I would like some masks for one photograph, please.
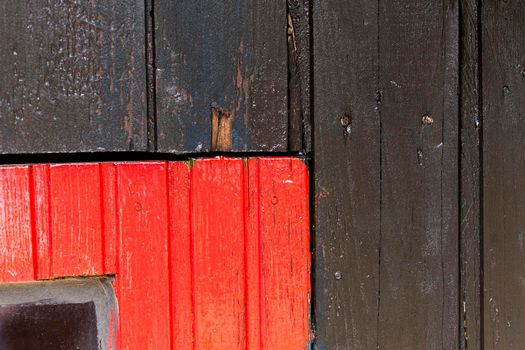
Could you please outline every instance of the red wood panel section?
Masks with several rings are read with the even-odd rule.
[[[45,164],[32,166],[33,193],[34,225],[33,229],[35,238],[35,246],[32,250],[36,252],[36,273],[37,279],[47,279],[51,277],[52,263],[51,258],[51,222],[49,213],[50,199],[49,186],[50,188],[49,173],[50,166]]]
[[[254,158],[248,160],[245,165],[244,176],[245,200],[244,198],[246,217],[245,228],[246,282],[246,303],[247,331],[246,335],[247,349],[260,350],[262,341],[261,334],[261,286],[260,282],[261,272],[261,261],[259,222],[260,215],[259,210],[259,174],[258,159]]]
[[[194,288],[195,316],[195,349],[202,350],[225,349],[245,349],[245,289],[244,224],[243,163],[242,159],[224,159],[220,161],[212,159],[195,162],[192,173],[191,194]]]
[[[27,166],[25,167],[6,167],[0,168],[0,221],[2,224],[0,228],[0,282],[11,282],[27,280],[32,280],[34,276],[33,253],[32,248],[31,213],[30,173]]]
[[[100,169],[98,164],[65,164],[63,165],[52,165],[50,169],[50,183],[49,187],[51,224],[51,253],[50,257],[52,266],[51,277],[94,275],[100,275],[104,274],[103,265],[102,248],[103,244],[102,233],[103,215],[101,203]]]
[[[172,331],[171,336],[174,349],[181,348],[193,349],[194,313],[192,263],[190,193],[190,180],[191,168],[189,164],[184,162],[169,163],[169,172],[168,179],[170,218],[169,222],[170,246],[171,305],[172,317]]]
[[[117,165],[117,201],[119,225],[118,232],[118,262],[116,295],[119,301],[119,333],[118,338],[119,350],[170,349],[170,336],[169,283],[168,259],[167,164],[150,162],[141,164],[127,163]]]
[[[308,215],[308,180],[306,165],[297,160],[270,159],[259,159],[259,192],[260,238],[262,273],[261,279],[262,323],[262,344],[264,349],[306,349],[308,342],[309,292],[310,288],[309,224]]]
[[[251,349],[303,349],[308,345],[309,286],[308,179],[306,166],[296,158],[256,158],[250,159],[215,158],[184,162],[155,162],[46,165],[0,167],[0,282],[26,281],[74,276],[114,274],[119,313],[113,317],[119,326],[115,337],[119,349]]]
[[[99,165],[100,177],[100,185],[101,187],[100,192],[102,195],[101,201],[102,239],[103,240],[102,253],[104,264],[104,274],[116,274],[117,270],[117,228],[118,224],[117,220],[116,203],[117,188],[116,183],[116,166],[112,163],[102,163]]]

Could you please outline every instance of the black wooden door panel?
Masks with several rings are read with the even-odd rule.
[[[80,152],[91,151],[146,150],[147,140],[145,109],[144,5],[142,0],[29,0],[25,1],[3,1],[0,7],[0,153]]]

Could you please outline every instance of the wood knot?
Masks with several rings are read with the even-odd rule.
[[[433,124],[434,120],[430,115],[427,114],[422,116],[421,121],[423,125],[429,125]]]
[[[212,104],[211,109],[211,151],[231,151],[232,138],[232,127],[233,117],[232,113],[219,108],[216,104]]]

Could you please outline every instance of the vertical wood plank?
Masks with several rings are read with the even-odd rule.
[[[47,279],[51,278],[52,263],[51,240],[50,202],[49,185],[49,164],[32,165],[33,185],[34,203],[33,207],[34,211],[34,227],[36,240],[37,268],[37,279]]]
[[[483,280],[484,284],[483,313],[484,349],[522,349],[525,343],[525,312],[525,248],[524,243],[525,229],[525,184],[522,177],[525,172],[525,156],[523,150],[525,143],[522,125],[525,115],[525,48],[522,44],[525,33],[525,3],[521,1],[504,1],[490,0],[483,1],[481,6],[482,38],[482,98],[483,114],[482,127],[483,201],[482,205],[483,221]]]
[[[306,153],[311,153],[311,144],[312,140],[311,125],[311,99],[310,95],[311,45],[311,17],[310,0],[287,0],[288,14],[288,115],[289,122],[288,133],[288,151],[293,152],[302,151]]]
[[[3,78],[0,94],[0,153],[33,153],[132,150],[146,150],[147,138],[145,111],[144,2],[133,0],[103,0],[81,1],[47,0],[30,0],[22,2],[4,3],[0,12],[0,31],[3,35],[0,41],[0,74]]]
[[[102,238],[103,250],[104,274],[116,274],[118,262],[117,261],[117,228],[118,224],[117,219],[117,208],[116,204],[117,190],[116,186],[117,182],[116,175],[116,168],[114,163],[99,163],[100,183],[101,187],[100,191],[102,196],[101,201]]]
[[[260,158],[259,165],[260,200],[259,198],[261,265],[261,299],[262,327],[261,336],[263,349],[307,349],[309,332],[310,264],[309,249],[310,245],[309,234],[308,204],[308,178],[306,165],[297,159],[282,159]]]
[[[262,298],[260,281],[261,277],[260,214],[259,162],[259,158],[252,158],[245,161],[244,170],[244,203],[246,216],[245,229],[245,253],[246,275],[246,335],[247,349],[261,350],[261,302]]]
[[[481,287],[481,175],[480,138],[481,134],[480,85],[480,65],[479,58],[480,48],[479,17],[480,11],[477,0],[460,1],[461,33],[461,50],[460,75],[461,79],[460,120],[461,149],[460,162],[460,232],[461,306],[460,332],[461,340],[460,349],[468,349],[481,350]]]
[[[213,2],[202,0],[189,2],[166,0],[155,0],[156,43],[158,146],[159,151],[179,152],[210,151],[211,143],[211,109],[213,105],[234,118],[231,137],[233,151],[286,151],[288,127],[287,25],[286,0],[260,1],[225,0]]]
[[[170,348],[170,316],[168,254],[167,177],[167,163],[158,162],[117,164],[118,208],[119,221],[118,272],[116,292],[119,303],[119,331],[118,342],[120,350],[153,350]]]
[[[378,347],[386,349],[458,349],[459,291],[458,256],[458,105],[458,3],[449,1],[437,1],[409,2],[397,0],[381,3],[379,10],[380,29],[379,34],[379,82],[383,97],[380,108],[381,122],[381,230],[379,324]]]
[[[190,175],[191,171],[190,164],[183,162],[169,162],[168,178],[170,218],[170,230],[169,234],[170,242],[171,303],[172,330],[173,348],[193,348],[194,336],[193,332],[194,320],[192,254],[190,192]]]
[[[17,167],[0,167],[0,282],[12,282],[30,280],[34,278],[33,244],[32,229],[31,184],[30,171],[28,166],[21,166]]]
[[[50,200],[51,230],[52,234],[51,245],[52,277],[92,275],[100,275],[104,273],[103,264],[103,234],[101,205],[102,199],[99,164],[63,164],[61,165],[52,165],[50,169]]]
[[[243,161],[239,159],[225,159],[217,158],[198,160],[194,163],[192,172],[191,199],[193,247],[193,258],[195,318],[195,349],[209,350],[218,349],[245,349],[245,273],[244,240],[243,171]]]
[[[345,349],[376,349],[379,293],[380,206],[380,123],[378,111],[381,101],[381,93],[378,86],[378,14],[377,1],[351,2],[340,0],[329,0],[313,2],[313,92],[314,138],[313,171],[315,190],[315,225],[314,288],[316,348],[320,350]]]

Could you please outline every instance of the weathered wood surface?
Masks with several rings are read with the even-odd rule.
[[[4,79],[0,92],[0,153],[96,152],[101,151],[157,151],[175,153],[189,153],[213,151],[302,151],[310,148],[309,43],[309,17],[307,1],[243,1],[233,0],[218,2],[199,1],[190,3],[162,0],[135,1],[65,0],[32,0],[4,4],[0,16],[1,41],[0,72]],[[225,124],[212,133],[212,111],[225,115]],[[212,142],[218,133],[227,141],[227,146],[215,147]]]
[[[464,350],[468,349],[481,350],[481,316],[482,291],[481,286],[481,230],[482,226],[481,217],[481,122],[480,95],[480,69],[479,52],[480,48],[479,19],[479,5],[477,0],[460,1],[461,28],[460,97],[460,157],[459,161],[460,169],[460,246],[460,318],[459,322],[461,339],[460,348]]]
[[[316,1],[313,11],[314,42],[314,132],[315,222],[314,289],[316,345],[318,349],[374,349],[377,345],[377,327],[379,280],[380,188],[380,124],[377,106],[377,72],[379,62],[377,52],[377,3],[365,2],[362,7],[343,1]]]
[[[154,5],[156,29],[155,35],[158,150],[165,152],[195,152],[211,150],[211,120],[212,106],[233,118],[230,138],[232,151],[286,151],[288,147],[288,100],[287,5],[285,0],[271,1],[207,1],[201,0],[190,2],[163,0],[156,0]]]
[[[119,349],[165,349],[178,348],[213,349],[306,349],[309,339],[310,262],[309,246],[308,173],[304,162],[293,158],[214,158],[197,160],[192,163],[164,162],[65,164],[0,167],[0,283],[52,279],[72,276],[115,275],[115,289],[119,307],[116,340]]]
[[[26,1],[3,2],[0,6],[0,74],[2,81],[0,88],[0,153],[35,153],[58,152],[146,150],[147,144],[144,40],[144,2],[132,0],[81,0],[30,0]]]
[[[379,347],[386,349],[456,349],[458,345],[458,198],[458,44],[459,36],[458,3],[449,1],[409,2],[399,0],[386,3],[379,10],[379,88],[382,92],[382,101],[379,110],[381,121],[381,226],[379,300]]]
[[[453,349],[459,345],[458,324],[458,163],[458,5],[453,2],[405,2],[399,1],[359,4],[333,0],[313,3],[314,56],[314,133],[315,217],[315,298],[316,344],[319,349]]]
[[[483,1],[481,10],[482,32],[482,77],[483,129],[483,276],[484,284],[483,311],[484,349],[522,349],[525,345],[525,334],[523,330],[525,326],[525,261],[524,239],[525,231],[525,184],[524,180],[525,168],[525,139],[522,124],[525,117],[525,48],[522,44],[525,33],[525,3],[521,1],[491,1]]]

